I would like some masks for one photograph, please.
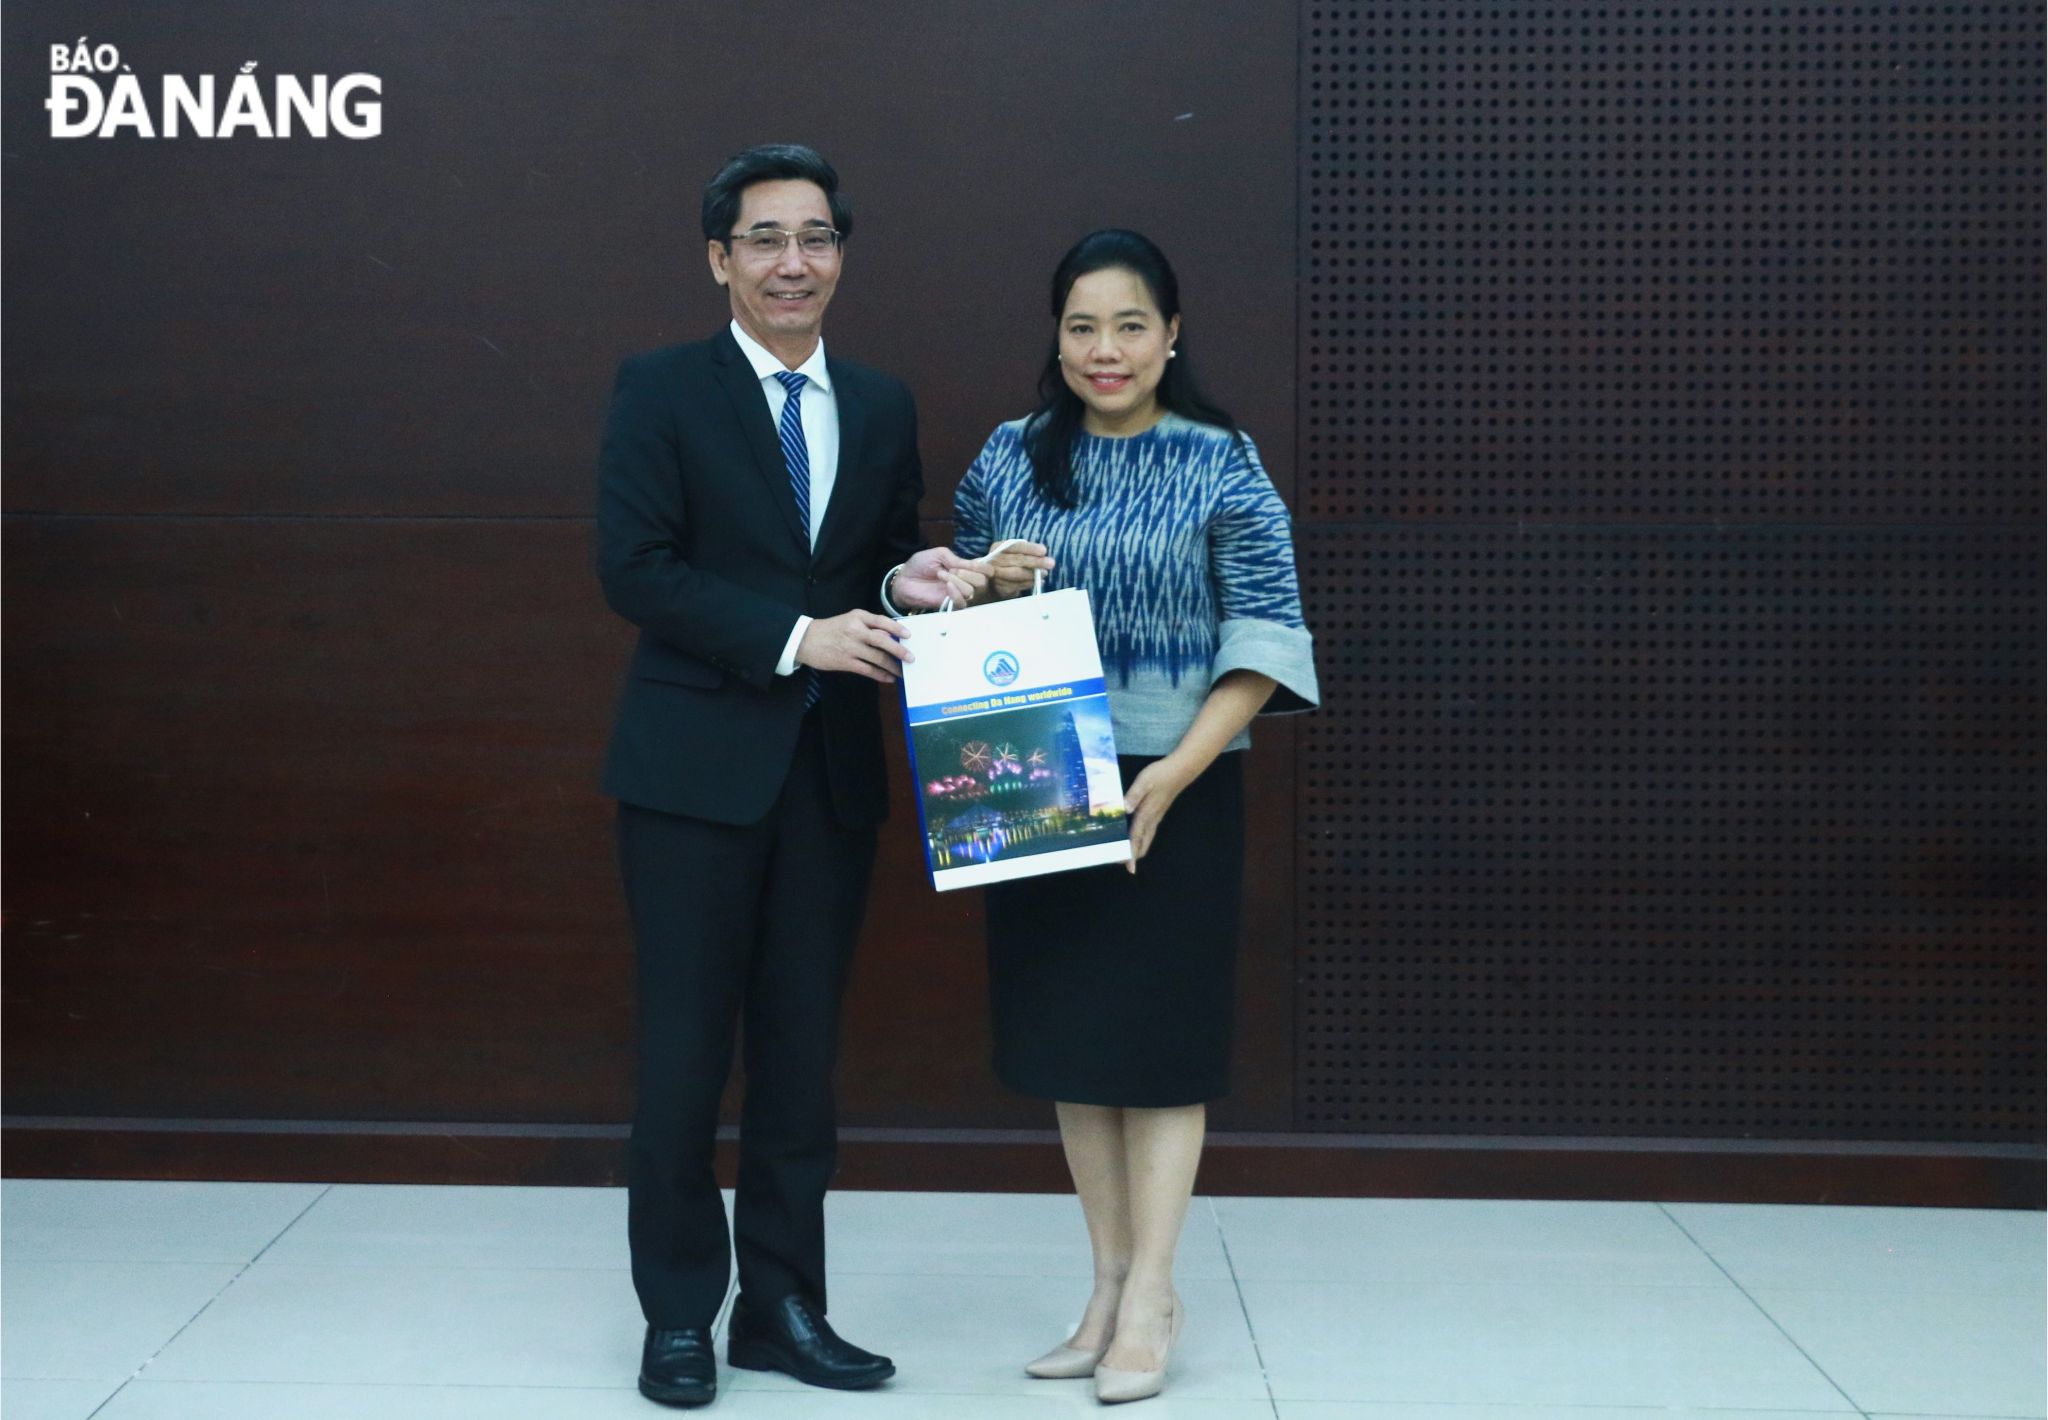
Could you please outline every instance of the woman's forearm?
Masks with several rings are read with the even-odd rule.
[[[1190,780],[1200,775],[1253,720],[1272,695],[1278,683],[1272,678],[1254,671],[1240,669],[1228,672],[1212,686],[1193,723],[1167,758],[1184,770]]]

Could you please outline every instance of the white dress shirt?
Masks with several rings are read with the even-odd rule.
[[[819,530],[836,484],[840,429],[837,405],[821,338],[812,355],[794,371],[808,377],[801,391],[799,416],[804,431],[810,467],[811,547],[815,549]],[[788,367],[751,337],[735,319],[728,328],[756,375],[768,404],[771,424],[778,427],[789,395],[776,374]],[[789,676],[797,670],[796,652],[813,617],[799,614],[775,669],[776,675]],[[882,606],[893,616],[903,615],[886,595],[895,567],[883,579],[881,595]]]
[[[810,476],[810,542],[814,549],[836,481],[839,449],[839,418],[822,339],[812,353],[795,371],[808,379],[800,392],[800,417],[808,453]],[[781,360],[752,338],[735,320],[730,325],[731,333],[757,377],[767,403],[771,425],[778,427],[789,395],[776,375],[787,368]],[[795,673],[797,649],[812,617],[799,614],[775,670],[779,676]]]

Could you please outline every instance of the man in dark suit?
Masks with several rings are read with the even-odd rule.
[[[710,340],[631,357],[620,368],[602,445],[597,523],[599,573],[609,605],[639,628],[605,765],[604,789],[617,799],[620,861],[636,938],[639,1069],[629,1168],[629,1229],[634,1282],[648,1323],[639,1389],[663,1404],[705,1404],[716,1394],[710,1335],[736,1247],[740,1288],[729,1329],[728,1362],[839,1389],[869,1388],[893,1375],[892,1363],[841,1340],[827,1322],[822,1201],[835,1164],[834,1065],[842,989],[864,907],[878,824],[887,808],[877,685],[894,684],[910,632],[887,611],[932,605],[982,584],[982,574],[944,548],[917,550],[921,474],[913,400],[899,381],[824,353],[821,320],[838,282],[852,216],[830,165],[809,148],[776,144],[732,158],[705,189],[702,218],[712,276],[728,290],[733,322]],[[732,1241],[711,1165],[719,1102],[742,1018],[746,1085]]]

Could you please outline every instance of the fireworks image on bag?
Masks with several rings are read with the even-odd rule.
[[[929,863],[935,871],[1125,838],[1124,812],[1110,729],[1106,695],[1069,703],[1026,708],[916,726],[913,732]],[[1092,776],[1088,746],[1098,746]]]

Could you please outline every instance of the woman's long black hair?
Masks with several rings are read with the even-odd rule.
[[[1063,379],[1059,357],[1059,325],[1071,287],[1079,277],[1107,269],[1127,269],[1145,284],[1164,321],[1170,322],[1181,313],[1177,279],[1164,253],[1144,235],[1124,229],[1104,229],[1083,237],[1060,260],[1052,280],[1051,311],[1054,322],[1053,342],[1038,380],[1039,407],[1026,423],[1023,441],[1032,465],[1035,486],[1042,497],[1062,508],[1076,507],[1072,451],[1082,428],[1086,406]],[[1232,416],[1207,398],[1192,375],[1185,336],[1177,343],[1178,358],[1169,358],[1155,394],[1161,406],[1173,414],[1228,430],[1243,453],[1243,436]]]

